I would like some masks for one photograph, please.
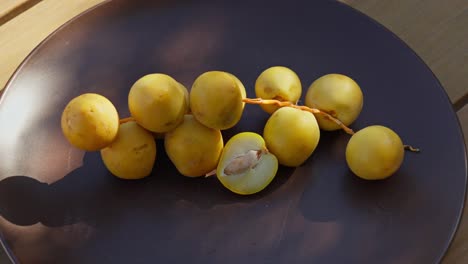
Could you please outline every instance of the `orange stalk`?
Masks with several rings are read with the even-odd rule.
[[[127,118],[120,119],[119,122],[121,124],[132,121],[134,121],[136,120],[132,117],[125,117]]]
[[[282,107],[287,106],[310,112],[314,114],[320,114],[324,116],[326,118],[340,126],[345,132],[353,136],[354,132],[351,128],[350,128],[343,124],[340,120],[325,112],[321,110],[314,108],[309,108],[311,107],[297,105],[291,102],[287,101],[281,101],[273,99],[252,98],[246,98],[242,101],[249,104],[266,105],[276,105]]]

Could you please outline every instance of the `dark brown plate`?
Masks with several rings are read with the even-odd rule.
[[[403,43],[391,33],[367,17],[342,4],[332,1],[234,1],[115,1],[99,6],[68,23],[42,43],[24,62],[8,84],[0,102],[0,228],[3,242],[13,260],[23,263],[382,263],[436,263],[442,258],[455,232],[463,207],[466,183],[466,159],[464,142],[456,116],[442,87],[425,64]],[[107,172],[98,153],[85,153],[70,146],[61,134],[60,117],[63,108],[70,99],[84,92],[98,92],[113,101],[122,116],[128,116],[127,94],[133,82],[145,74],[159,72],[170,74],[188,87],[200,73],[210,70],[225,70],[237,75],[247,87],[249,97],[254,97],[253,84],[260,71],[274,65],[285,65],[295,70],[302,79],[304,90],[322,74],[337,72],[349,75],[361,85],[365,98],[362,114],[352,127],[356,130],[372,124],[381,124],[393,128],[405,141],[422,149],[420,154],[407,153],[401,170],[388,180],[376,182],[359,181],[346,167],[344,152],[349,136],[342,132],[323,132],[316,153],[302,166],[295,169],[281,168],[273,183],[261,193],[246,198],[232,194],[213,178],[190,179],[179,175],[164,153],[162,141],[158,141],[158,160],[153,174],[146,179],[130,182],[119,180]],[[224,132],[225,140],[239,131],[261,131],[268,116],[258,106],[248,105],[241,121],[235,128]]]

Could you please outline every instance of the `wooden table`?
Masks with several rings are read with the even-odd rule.
[[[429,66],[443,85],[457,113],[466,138],[468,138],[468,0],[396,0],[390,1],[368,0],[339,0],[345,3],[373,18],[388,28],[409,45]],[[25,57],[45,38],[64,23],[82,12],[105,0],[0,0],[0,91],[4,86]],[[468,263],[468,210],[465,210],[461,224],[453,242],[442,263]],[[0,263],[6,263],[6,256],[0,251]]]

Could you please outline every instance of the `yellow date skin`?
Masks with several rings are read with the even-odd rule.
[[[198,77],[193,84],[190,93],[190,105],[192,113],[199,122],[208,127],[215,129],[223,130],[231,128],[239,122],[243,112],[245,103],[242,101],[246,96],[245,88],[238,78],[229,73],[220,71],[210,71],[204,73]]]
[[[379,180],[387,178],[394,174],[400,167],[404,158],[404,146],[399,136],[392,130],[386,127],[378,125],[374,125],[362,129],[354,134],[350,139],[346,148],[346,160],[349,167],[354,174],[363,179],[370,180]]]
[[[182,121],[184,115],[188,112],[189,104],[186,88],[171,77],[164,74],[157,73],[146,75],[136,81],[129,91],[128,100],[128,104],[131,115],[136,121],[140,125],[146,129],[158,133],[164,133],[170,131],[179,125]]]
[[[265,126],[263,136],[266,142],[267,147],[278,159],[280,164],[285,166],[294,167],[300,166],[302,164],[312,155],[318,144],[320,137],[320,132],[318,124],[315,117],[312,113],[290,107],[282,107],[274,112],[268,120]]]
[[[358,118],[363,106],[363,94],[358,84],[354,80],[347,76],[340,74],[328,74],[319,78],[312,83],[308,89],[305,101],[306,106],[322,110],[330,114],[341,121],[345,126],[349,126],[351,124]],[[327,131],[331,131],[340,129],[339,125],[320,114],[315,114],[320,128]]]
[[[209,128],[200,123],[191,115],[185,115],[182,124],[172,131],[166,134],[164,139],[165,149],[170,159],[182,175],[189,177],[196,177],[203,176],[216,168],[224,145],[222,135],[220,130]]]
[[[273,66],[263,71],[256,80],[255,89],[256,97],[264,99],[276,99],[282,101],[287,101],[295,103],[300,99],[302,92],[302,84],[297,74],[289,68],[282,66]],[[279,108],[277,105],[261,105],[261,108],[268,113],[271,114]]]
[[[116,137],[119,125],[119,116],[115,107],[107,98],[101,95],[93,93],[85,93],[74,98],[68,103],[62,113],[61,120],[61,126],[63,134],[71,144],[79,149],[87,151],[96,151],[101,149],[110,144]]]
[[[126,179],[130,180],[135,179],[140,179],[149,176],[152,171],[157,155],[156,144],[153,134],[133,121],[129,121],[120,125],[116,139],[108,146],[100,151],[101,157],[107,169],[115,176],[122,179]]]

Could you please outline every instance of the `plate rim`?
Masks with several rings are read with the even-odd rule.
[[[373,24],[389,34],[407,49],[431,75],[437,86],[444,93],[444,100],[451,106],[449,112],[456,121],[458,127],[457,132],[458,136],[462,139],[464,166],[465,173],[464,178],[463,198],[460,209],[455,222],[451,229],[448,239],[444,242],[444,246],[436,260],[436,263],[441,263],[446,256],[455,238],[459,231],[463,216],[463,214],[466,209],[468,194],[468,157],[467,144],[465,136],[462,129],[461,123],[446,90],[434,72],[429,66],[415,50],[409,46],[409,44],[384,25],[372,17],[357,9],[350,5],[338,0],[333,0],[332,2],[350,10],[362,18],[366,19]],[[43,46],[52,38],[63,29],[76,21],[82,17],[104,6],[117,1],[113,0],[105,0],[92,6],[72,17],[50,33],[33,48],[16,68],[8,79],[0,93],[0,104],[2,104],[3,100],[11,85],[23,68],[36,53]],[[6,242],[1,230],[0,231],[0,248],[12,263],[19,263],[17,259]]]

